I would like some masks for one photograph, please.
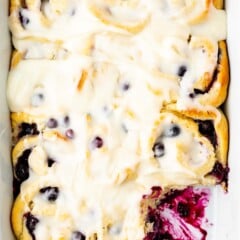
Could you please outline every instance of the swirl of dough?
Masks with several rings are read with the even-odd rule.
[[[198,126],[193,120],[182,117],[169,112],[161,112],[159,120],[155,124],[156,127],[152,130],[153,134],[149,143],[149,152],[152,148],[152,154],[159,164],[158,169],[163,170],[167,174],[173,172],[193,176],[198,179],[202,179],[205,175],[211,171],[216,160],[214,148],[210,141],[199,133]]]
[[[17,197],[13,206],[12,213],[12,224],[15,234],[18,239],[24,239],[29,240],[36,239],[70,239],[72,235],[77,230],[74,227],[76,224],[66,208],[66,206],[62,208],[62,202],[64,202],[64,193],[62,193],[62,189],[58,182],[51,180],[47,179],[43,180],[38,179],[38,180],[28,182],[24,187],[24,191]],[[56,224],[57,222],[61,222],[61,224]],[[38,236],[40,233],[40,238]],[[58,228],[58,231],[55,229]]]
[[[210,107],[205,109],[199,109],[190,107],[186,109],[179,109],[176,104],[169,104],[166,109],[169,111],[177,113],[189,118],[193,119],[198,125],[199,131],[202,135],[209,139],[211,143],[215,149],[216,160],[220,162],[225,168],[227,165],[227,160],[228,138],[228,125],[227,120],[225,116],[221,110],[214,108]]]
[[[138,0],[132,0],[128,1],[118,0],[117,1],[111,0],[89,0],[88,3],[89,8],[94,15],[102,21],[102,22],[127,31],[133,33],[137,33],[143,30],[147,24],[149,19],[149,15],[147,11],[144,11],[144,5]]]
[[[209,0],[166,0],[162,1],[156,0],[154,3],[155,8],[156,8],[161,12],[159,13],[163,15],[166,17],[175,21],[179,21],[182,23],[194,24],[198,24],[205,20],[211,6],[211,1]]]
[[[195,89],[195,93],[194,96],[198,102],[199,102],[203,105],[210,105],[218,107],[219,106],[223,103],[226,98],[229,80],[229,65],[227,51],[226,44],[224,41],[220,41],[218,47],[218,51],[217,62],[214,70],[211,77],[209,79],[209,75],[204,75],[202,79],[200,79],[200,82],[202,82],[202,91],[197,91],[197,93]]]
[[[45,117],[41,116],[34,116],[20,112],[15,112],[17,113],[11,113],[12,133],[13,140],[13,144],[14,144],[20,139],[26,136],[35,136],[40,134],[45,125]]]

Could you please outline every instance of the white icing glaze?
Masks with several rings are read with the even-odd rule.
[[[129,66],[119,65],[118,69],[114,65],[102,62],[94,63],[88,58],[70,58],[72,59],[51,61],[47,60],[22,60],[10,74],[8,90],[9,104],[11,110],[28,113],[37,116],[45,116],[47,122],[48,118],[55,117],[59,125],[57,130],[64,135],[68,128],[74,129],[75,139],[57,143],[54,135],[51,141],[43,142],[44,149],[51,158],[56,159],[57,164],[48,171],[45,177],[50,183],[55,182],[67,199],[58,200],[58,209],[63,209],[73,217],[72,221],[68,219],[56,228],[56,219],[40,218],[41,223],[35,232],[37,239],[41,239],[50,233],[53,239],[58,239],[61,228],[67,228],[68,224],[90,236],[97,231],[99,239],[141,239],[143,235],[143,227],[140,218],[138,205],[143,194],[147,193],[153,184],[153,180],[149,182],[143,180],[153,173],[161,179],[162,175],[180,173],[187,176],[197,177],[196,173],[183,166],[178,161],[178,142],[188,147],[186,151],[189,155],[189,162],[193,155],[199,165],[203,164],[208,151],[204,145],[199,148],[198,143],[190,131],[181,126],[181,136],[174,138],[165,138],[164,143],[168,154],[158,160],[153,159],[152,147],[146,149],[149,140],[152,136],[152,129],[159,116],[158,112],[165,100],[170,99],[167,89],[171,88],[171,84],[150,75],[148,71],[141,70],[132,64],[130,69],[137,71],[127,72]],[[40,150],[35,148],[29,159],[31,171],[31,176],[29,183],[33,181],[32,176],[46,174],[37,168],[37,162],[34,158],[41,160],[39,154],[43,155]],[[111,233],[101,233],[101,229],[109,224],[116,224],[122,222],[123,228],[120,236],[113,237]],[[36,89],[44,94],[44,102],[37,106],[32,104],[32,95]],[[90,69],[89,74],[80,92],[77,87],[82,75],[82,69]],[[99,136],[103,139],[104,145],[101,149],[92,148],[91,143],[95,136]],[[78,213],[79,205],[82,201],[88,203],[86,215]],[[163,131],[167,129],[172,121],[171,116],[159,126]],[[154,94],[149,87],[150,83],[155,91],[165,89],[164,95]],[[69,116],[69,126],[64,126],[63,121],[65,115]],[[87,212],[97,211],[96,220]],[[24,84],[26,76],[32,76],[28,85]],[[123,90],[125,82],[129,84],[129,90]],[[53,230],[48,233],[42,224]],[[38,66],[33,76],[32,69]],[[35,203],[41,208],[41,203]],[[23,183],[23,193],[25,183]],[[103,222],[102,218],[107,219]]]
[[[173,138],[164,138],[163,142],[166,147],[166,154],[160,159],[154,159],[152,149],[149,143],[155,124],[160,118],[160,110],[164,104],[177,101],[179,105],[188,106],[193,105],[188,96],[192,91],[196,82],[207,72],[211,77],[217,63],[218,41],[226,38],[225,19],[225,11],[215,9],[212,5],[208,9],[204,0],[180,1],[141,1],[134,0],[126,2],[123,6],[114,6],[113,1],[94,0],[88,1],[72,1],[49,1],[56,4],[51,6],[47,2],[42,7],[42,11],[51,23],[50,27],[43,24],[36,9],[40,9],[40,1],[35,1],[31,8],[23,10],[22,14],[30,20],[25,29],[16,28],[17,10],[11,14],[10,23],[16,48],[25,52],[25,60],[20,61],[10,72],[8,86],[8,100],[11,111],[27,113],[37,117],[42,115],[46,121],[53,116],[58,122],[58,126],[55,130],[64,136],[69,128],[74,129],[74,138],[57,142],[56,135],[52,135],[51,140],[45,141],[44,136],[40,145],[34,148],[29,159],[31,177],[22,184],[22,193],[27,192],[32,182],[39,181],[39,175],[43,175],[44,181],[59,187],[60,193],[56,203],[58,211],[51,217],[41,216],[41,210],[52,206],[38,194],[34,199],[35,207],[32,211],[40,220],[35,232],[36,239],[61,239],[64,235],[70,239],[71,231],[82,231],[88,238],[97,232],[98,240],[141,240],[144,236],[142,219],[139,205],[143,195],[149,192],[151,187],[156,184],[167,185],[165,178],[171,178],[171,183],[194,183],[203,177],[178,161],[179,144],[185,147],[185,161],[194,168],[206,164],[206,160],[214,150],[200,144],[201,139],[195,136],[187,127],[180,124],[181,134]],[[39,170],[34,159],[45,159],[47,155],[56,160],[56,164],[44,171]],[[104,19],[98,19],[90,9],[96,5],[105,11]],[[94,148],[92,141],[97,135],[103,139],[103,148]],[[172,119],[171,115],[158,128],[159,133],[167,128]],[[181,78],[176,75],[181,64],[187,67],[187,73]],[[194,19],[205,9],[209,10],[206,17],[194,23]],[[62,118],[68,114],[70,120],[69,126],[64,126]],[[34,41],[31,37],[44,39],[41,43]],[[70,217],[59,220],[64,213],[68,213]],[[43,100],[39,101],[38,93],[43,94]],[[36,60],[44,57],[56,60]],[[181,180],[176,179],[175,174],[181,176]],[[190,10],[188,4],[194,4]],[[134,29],[139,25],[141,30]]]

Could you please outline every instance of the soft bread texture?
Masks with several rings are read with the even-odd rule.
[[[44,118],[40,116],[37,117],[26,114],[26,113],[17,112],[11,114],[12,132],[12,139],[14,144],[17,143],[17,142],[20,138],[25,136],[24,131],[23,133],[24,129],[22,127],[22,123],[24,123],[28,125],[28,127],[32,127],[31,126],[35,127],[35,129],[32,129],[25,134],[32,132],[32,135],[37,135],[42,130],[44,123]]]
[[[199,98],[199,103],[206,105],[210,105],[218,107],[225,101],[227,94],[228,87],[229,81],[229,67],[227,51],[226,44],[223,40],[219,44],[219,46],[218,63],[215,69],[216,74],[211,81],[208,87],[207,88],[207,93],[203,93],[202,95],[196,97]]]
[[[56,220],[67,223],[66,229],[59,226],[59,235],[60,239],[71,239],[71,233],[75,230],[68,228],[71,224],[73,229],[73,220],[69,214],[65,209],[60,209],[54,201],[47,203],[44,199],[43,194],[41,194],[40,189],[45,189],[43,188],[49,186],[50,182],[48,180],[45,184],[41,181],[42,182],[32,182],[30,185],[26,186],[25,193],[17,198],[13,207],[12,216],[13,228],[18,239],[27,239],[31,240],[32,238],[31,234],[26,226],[27,216],[26,218],[26,213],[30,212],[36,216],[40,218],[44,218],[51,219],[56,221]],[[50,186],[59,187],[58,182],[53,182]],[[51,236],[56,238],[57,233],[55,236]]]
[[[91,0],[89,1],[88,2],[88,6],[91,12],[104,23],[107,24],[115,26],[119,28],[127,31],[131,33],[136,33],[142,31],[145,26],[149,20],[150,16],[144,12],[144,10],[143,5],[141,8],[141,1],[136,1],[136,0],[125,2],[127,3],[121,3],[121,1],[107,1]],[[119,16],[118,15],[118,11],[121,12],[126,12],[126,17],[124,14]],[[136,14],[136,12],[140,13],[144,14]],[[114,11],[116,11],[115,15]]]
[[[227,191],[227,178],[228,124],[223,112],[218,108],[225,102],[229,81],[229,67],[226,43],[226,15],[221,0],[162,1],[154,0],[150,1],[132,0],[128,1],[98,0],[51,0],[47,1],[33,0],[11,0],[9,23],[14,47],[8,83],[7,94],[11,115],[13,143],[12,158],[14,177],[14,192],[16,196],[13,206],[11,220],[16,238],[20,240],[65,240],[78,238],[89,240],[142,240],[147,233],[145,218],[148,206],[153,206],[165,194],[173,189],[182,189],[188,186],[213,186],[220,183]],[[144,200],[154,186],[160,186],[163,191],[161,196],[153,201]]]
[[[106,61],[120,61],[139,64],[155,77],[164,78],[168,81],[175,80],[175,84],[170,102],[177,102],[181,97],[181,104],[186,105],[190,102],[218,107],[225,101],[229,79],[228,58],[225,40],[225,24],[222,20],[225,12],[215,9],[213,5],[220,10],[223,1],[191,1],[182,10],[180,2],[169,4],[179,10],[165,17],[163,9],[159,14],[159,20],[157,10],[159,6],[157,1],[144,7],[151,17],[142,27],[136,32],[129,33],[131,27],[116,24],[126,18],[126,24],[133,21],[129,21],[128,17],[135,19],[136,15],[140,14],[140,20],[144,19],[141,15],[144,11],[141,10],[143,3],[139,1],[130,1],[122,5],[116,1],[108,1],[94,0],[90,1],[82,1],[78,3],[74,1],[63,2],[49,1],[44,3],[51,14],[46,16],[41,12],[46,8],[41,7],[40,1],[13,1],[11,10],[10,23],[13,35],[13,41],[17,52],[13,53],[12,68],[16,67],[21,59],[66,59],[74,53],[96,58],[102,58]],[[20,20],[24,21],[24,17],[31,23],[35,18],[40,21],[40,25],[33,21],[33,27],[22,28]],[[52,15],[52,24],[45,29],[42,15],[46,18]],[[54,22],[59,20],[69,22],[66,26],[66,31],[59,31],[59,23],[63,29],[62,22]],[[77,34],[74,24],[77,16],[80,20]],[[189,22],[182,19],[189,14],[195,17]],[[164,28],[163,32],[172,29],[168,37],[158,30]],[[167,25],[157,27],[155,22],[162,22],[167,21]],[[69,16],[69,10],[74,7],[76,16]],[[215,16],[209,20],[209,30],[207,26],[208,15]],[[18,17],[21,9],[27,16]],[[194,59],[202,59],[203,64],[199,64]],[[126,9],[130,11],[128,16],[123,15]],[[210,39],[207,35],[210,31],[213,35]],[[34,31],[42,26],[45,30]],[[132,16],[134,7],[137,13]],[[86,16],[79,14],[83,11]],[[218,28],[215,24],[221,24]],[[67,33],[72,29],[73,33]],[[60,33],[66,32],[65,36]],[[68,19],[63,20],[63,16]],[[86,18],[86,22],[82,21]]]
[[[217,145],[215,146],[217,154],[217,158],[225,167],[227,163],[228,141],[228,123],[226,118],[222,111],[218,109],[210,108],[206,111],[204,111],[201,109],[197,109],[177,110],[175,104],[171,104],[173,105],[168,105],[166,109],[167,109],[174,112],[174,113],[179,114],[184,117],[190,118],[196,121],[200,120],[203,121],[207,121],[209,120],[213,122],[217,140]]]
[[[194,138],[190,141],[193,143],[192,147],[188,141],[187,143],[187,138],[182,137],[182,141],[179,141],[176,145],[179,151],[176,158],[182,166],[189,170],[194,172],[199,178],[204,178],[212,169],[217,160],[220,162],[226,167],[227,159],[228,133],[227,124],[226,120],[224,116],[221,112],[217,111],[208,111],[208,113],[199,111],[196,115],[190,109],[186,111],[175,112],[176,116],[172,115],[174,111],[173,112],[163,111],[160,117],[160,121],[155,124],[161,126],[165,124],[160,122],[165,118],[172,116],[171,124],[178,124],[181,130],[184,126],[194,134]],[[210,141],[208,137],[203,135],[199,129],[198,121],[213,121],[214,130],[216,135],[217,143],[216,145]],[[204,157],[207,159],[204,165],[195,165],[193,161],[191,166],[191,160],[197,159],[197,150],[191,158],[191,151],[194,151],[194,145],[196,142],[208,148],[209,155]],[[153,132],[156,140],[156,133],[159,134],[156,127]],[[199,180],[203,182],[207,182],[207,180]],[[203,154],[203,150],[200,150],[201,154]],[[188,160],[186,156],[190,156]],[[170,146],[174,143],[169,143]],[[187,154],[186,151],[190,151]],[[188,117],[191,116],[191,118]]]

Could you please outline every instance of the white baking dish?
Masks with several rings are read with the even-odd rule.
[[[240,103],[240,32],[237,28],[237,23],[240,18],[239,10],[240,8],[240,1],[236,0],[226,0],[226,6],[228,17],[228,42],[229,56],[231,64],[231,81],[229,95],[226,105],[226,110],[230,124],[230,132],[229,165],[231,170],[229,178],[229,194],[224,194],[221,188],[214,188],[210,205],[208,209],[208,221],[214,224],[209,228],[208,240],[240,240],[240,108],[238,104]],[[1,0],[0,3],[0,239],[5,240],[10,240],[14,239],[11,229],[9,220],[12,201],[12,172],[10,158],[10,134],[9,115],[6,102],[5,89],[9,65],[10,49],[11,51],[7,20],[8,10],[8,4],[9,0]]]

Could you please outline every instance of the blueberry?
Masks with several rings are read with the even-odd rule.
[[[224,181],[227,182],[228,178],[229,169],[228,167],[224,168],[222,164],[220,162],[216,162],[211,173],[214,176],[218,179],[219,183],[224,182]]]
[[[47,123],[47,127],[50,128],[56,128],[58,125],[58,123],[56,119],[52,118],[50,118]]]
[[[210,120],[206,121],[198,121],[199,127],[199,131],[204,135],[209,134],[213,133],[211,132],[215,130],[214,129],[212,121],[208,121]]]
[[[84,234],[79,231],[76,231],[72,233],[72,235],[71,240],[85,240],[86,238]]]
[[[194,93],[190,93],[188,96],[193,99],[194,97],[195,99],[195,94]]]
[[[215,148],[217,145],[217,138],[213,122],[211,120],[207,120],[203,121],[199,120],[197,122],[198,124],[199,132],[204,136],[209,139],[209,140],[213,145]]]
[[[74,131],[72,129],[68,129],[65,133],[65,134],[67,138],[72,139],[75,137]]]
[[[38,93],[37,96],[40,100],[43,100],[44,99],[44,95],[42,93]]]
[[[130,84],[128,83],[124,83],[122,86],[123,91],[128,91],[130,88]]]
[[[44,101],[44,95],[41,93],[37,93],[32,96],[31,103],[33,107],[37,107],[41,105]]]
[[[92,146],[95,148],[101,148],[103,145],[104,144],[103,139],[98,136],[97,136],[93,139],[92,144]]]
[[[70,16],[72,16],[76,15],[76,9],[72,9],[70,13]]]
[[[126,133],[128,133],[129,130],[128,129],[126,125],[124,124],[121,125],[123,131]]]
[[[18,179],[20,179],[21,182],[26,181],[24,180],[28,179],[29,175],[29,168],[28,164],[22,162],[18,162],[16,166],[16,168],[15,172]]]
[[[48,167],[52,167],[52,166],[55,162],[56,161],[50,158],[47,159]]]
[[[151,239],[154,240],[173,240],[172,236],[170,234],[166,233],[158,233]]]
[[[161,142],[156,142],[153,147],[152,149],[154,153],[154,157],[156,158],[160,158],[160,157],[164,156],[165,152],[165,148],[163,143]]]
[[[57,200],[59,194],[59,190],[58,187],[51,187],[50,186],[40,189],[40,193],[43,194],[45,194],[48,200],[48,201],[53,202]]]
[[[19,12],[19,19],[21,24],[24,29],[25,29],[28,24],[30,23],[30,19],[28,17],[24,16],[23,12],[21,11],[24,9],[20,9]]]
[[[205,92],[203,90],[197,89],[195,87],[194,92],[195,95],[201,94],[204,94]]]
[[[154,240],[173,240],[172,236],[168,233],[158,233],[158,235],[157,233],[153,239]]]
[[[183,65],[179,67],[177,74],[179,77],[183,77],[185,74],[187,70],[187,67]]]
[[[19,181],[14,177],[13,182],[13,196],[15,200],[16,198],[20,192],[20,188],[21,182]]]
[[[39,220],[29,212],[25,214],[24,215],[25,219],[26,217],[26,226],[30,235],[31,235],[33,240],[35,240],[36,239],[34,234],[35,228],[36,230],[36,226],[39,222]]]
[[[179,212],[180,217],[183,217],[184,218],[189,216],[190,212],[190,210],[188,204],[181,202],[179,202],[177,208],[178,214]]]
[[[157,221],[157,216],[156,218],[155,214],[150,212],[147,216],[146,221],[148,223],[153,223]]]
[[[19,126],[20,131],[18,135],[18,138],[20,138],[27,135],[38,135],[39,133],[38,129],[37,128],[37,124],[35,123],[31,123],[31,124],[24,122]]]
[[[32,151],[31,149],[26,149],[18,159],[17,163],[15,167],[15,173],[16,177],[20,182],[21,183],[27,179],[28,179],[29,175],[29,168],[28,159]]]
[[[164,132],[164,136],[169,137],[174,137],[178,136],[181,132],[181,131],[180,127],[174,124],[172,124],[171,127],[170,127]]]
[[[69,116],[65,116],[63,120],[65,125],[65,126],[69,126],[70,122],[70,120]]]

